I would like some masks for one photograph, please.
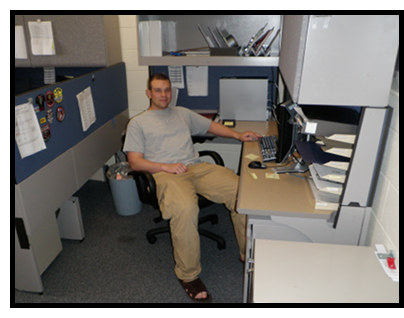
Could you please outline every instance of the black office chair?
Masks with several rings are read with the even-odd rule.
[[[143,203],[152,205],[153,208],[159,211],[159,207],[156,192],[156,183],[151,173],[144,171],[133,171],[127,174],[131,175],[135,179],[140,199]],[[226,244],[225,240],[221,237],[207,230],[198,227],[199,234],[209,238],[217,242],[218,249],[221,250],[225,248]],[[165,226],[149,230],[146,235],[147,239],[150,244],[154,244],[157,239],[156,235],[170,232],[169,223]],[[200,156],[210,156],[216,164],[224,166],[223,160],[217,152],[211,151],[199,151]],[[199,217],[198,224],[199,225],[209,221],[213,224],[218,223],[218,217],[215,213],[210,215]],[[207,207],[215,203],[198,194],[198,204],[200,209]],[[153,220],[157,223],[163,220],[161,215]]]

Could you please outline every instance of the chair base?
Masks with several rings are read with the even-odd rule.
[[[199,234],[209,238],[217,242],[217,246],[219,250],[225,249],[226,245],[225,241],[222,237],[215,234],[207,230],[198,228],[198,230]],[[154,244],[157,240],[156,234],[157,235],[164,233],[169,233],[170,231],[169,225],[165,225],[167,226],[160,227],[155,229],[149,230],[146,234],[147,239],[150,244]],[[218,222],[218,216],[214,214],[213,214],[202,217],[200,217],[198,221],[198,226],[202,224],[210,221],[212,225],[213,224],[217,224]]]

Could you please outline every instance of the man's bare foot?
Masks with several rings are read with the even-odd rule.
[[[193,280],[179,280],[180,283],[189,297],[195,302],[200,303],[209,303],[212,301],[212,297],[210,293],[207,291],[206,287],[200,279],[201,278],[197,278]]]
[[[207,298],[207,293],[208,292],[204,291],[199,293],[195,296],[195,299],[203,299]],[[191,280],[183,280],[184,284],[185,283],[191,282]],[[187,288],[185,291],[188,293],[188,292]],[[192,298],[192,293],[191,296]]]

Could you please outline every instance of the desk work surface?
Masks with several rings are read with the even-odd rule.
[[[242,214],[257,215],[262,215],[266,216],[271,215],[297,217],[328,219],[332,211],[315,209],[315,201],[308,182],[304,177],[309,175],[308,173],[291,175],[285,174],[279,174],[279,179],[266,178],[266,174],[274,174],[271,168],[279,166],[274,162],[266,162],[268,169],[254,169],[248,168],[248,164],[254,160],[262,161],[262,157],[260,147],[258,141],[243,142],[242,159],[240,169],[240,180],[237,211]],[[248,130],[253,130],[263,135],[278,135],[276,122],[270,121],[268,122],[259,122],[256,124],[252,122],[245,122],[237,131]],[[251,154],[258,156],[257,159],[250,159],[245,157]],[[254,179],[249,172],[256,174],[257,179]]]
[[[282,241],[255,239],[255,245],[253,295],[254,302],[272,302],[337,303],[364,303],[399,302],[399,283],[391,280],[385,273],[375,255],[373,247],[340,245]]]

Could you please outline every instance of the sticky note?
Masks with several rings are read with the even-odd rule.
[[[254,179],[258,179],[257,175],[254,173],[250,171],[251,170],[247,168],[247,170],[252,177]]]
[[[280,179],[280,178],[279,174],[271,173],[266,173],[265,175],[267,179]]]
[[[249,154],[249,155],[244,156],[249,159],[254,160],[258,158],[258,156],[253,154]]]

